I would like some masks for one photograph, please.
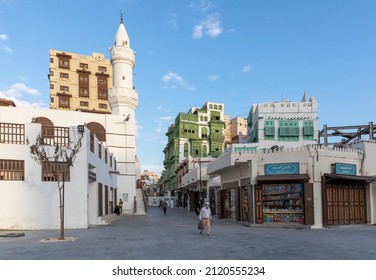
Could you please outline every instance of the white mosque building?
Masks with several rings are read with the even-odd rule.
[[[65,228],[85,228],[93,224],[103,224],[106,216],[113,212],[120,199],[124,201],[122,214],[142,214],[143,210],[140,206],[144,201],[136,202],[136,185],[137,177],[140,172],[136,156],[135,125],[138,94],[133,85],[133,69],[135,65],[135,52],[131,49],[129,38],[122,19],[115,37],[115,44],[110,50],[110,57],[113,70],[113,82],[109,92],[108,99],[112,110],[112,114],[99,114],[76,111],[43,109],[37,108],[22,108],[11,106],[0,106],[0,229],[56,229],[60,227],[59,212],[59,198],[57,185],[46,167],[38,164],[31,159],[27,138],[33,143],[38,135],[50,138],[51,149],[56,144],[66,143],[67,139],[75,139],[80,133],[84,133],[82,149],[78,154],[73,166],[68,171],[69,177],[65,184]],[[104,141],[99,141],[95,134],[90,133],[89,127],[97,127],[105,134]],[[76,127],[84,125],[84,132],[79,132]],[[134,208],[137,203],[138,209]]]

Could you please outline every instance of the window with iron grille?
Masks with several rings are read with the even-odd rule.
[[[70,169],[66,162],[50,162],[44,161],[46,162],[42,162],[42,181],[52,181],[69,182],[70,180]]]
[[[0,180],[9,181],[23,181],[24,179],[24,161],[22,160],[18,160],[0,159]]]

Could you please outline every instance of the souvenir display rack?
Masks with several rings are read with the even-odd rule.
[[[275,184],[263,185],[262,191],[263,193],[263,221],[266,223],[295,223],[304,224],[304,207],[303,184],[297,183],[292,184]]]

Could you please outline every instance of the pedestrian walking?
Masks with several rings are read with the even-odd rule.
[[[165,200],[163,203],[162,201],[162,206],[164,213],[165,216],[166,214],[167,207],[167,203]]]
[[[117,210],[119,210],[119,214],[122,214],[123,202],[121,198],[119,201],[119,206],[118,204],[119,209]]]
[[[206,202],[204,207],[201,208],[199,215],[199,220],[201,221],[202,225],[202,230],[201,228],[200,233],[201,235],[206,228],[207,235],[210,236],[211,227],[210,222],[210,221],[212,217],[211,215],[211,211],[209,207],[209,203],[207,202]]]

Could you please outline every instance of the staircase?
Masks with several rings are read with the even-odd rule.
[[[147,213],[145,211],[145,204],[144,200],[143,193],[142,189],[136,189],[136,204],[135,215],[146,215]]]

